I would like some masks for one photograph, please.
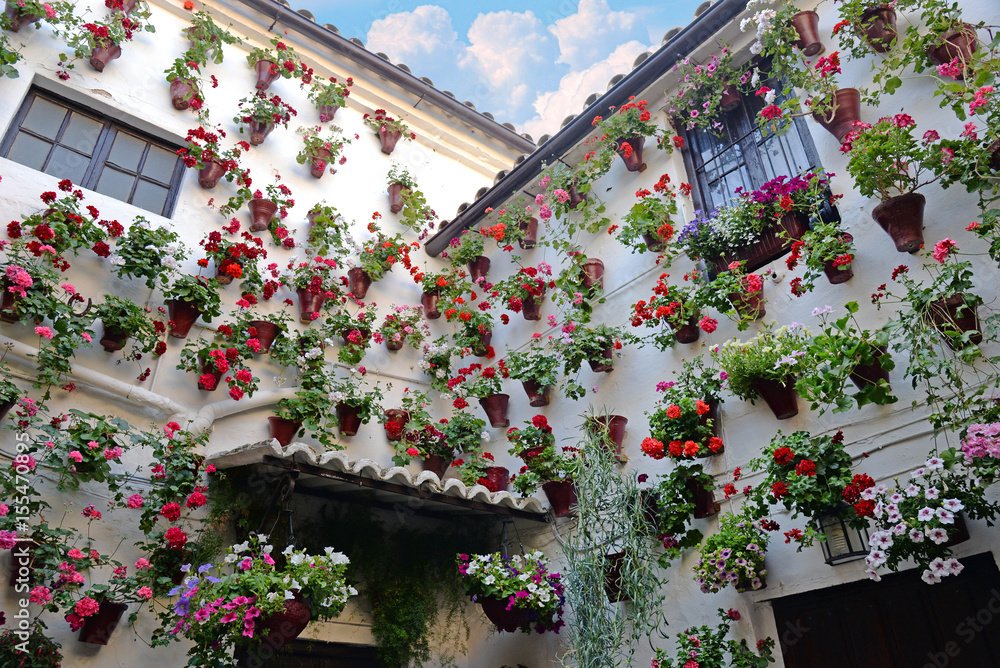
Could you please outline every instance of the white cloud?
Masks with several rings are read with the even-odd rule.
[[[583,70],[570,72],[561,78],[557,89],[540,93],[534,103],[535,117],[522,124],[524,130],[536,138],[544,134],[552,134],[558,130],[563,119],[570,115],[578,114],[582,109],[584,101],[592,93],[603,94],[611,78],[618,74],[626,74],[631,71],[634,60],[641,53],[648,50],[647,46],[635,39],[618,46],[602,61],[595,63]]]
[[[458,42],[458,36],[452,26],[450,14],[444,8],[434,5],[421,5],[411,11],[395,13],[374,21],[369,29],[365,47],[374,52],[385,52],[394,62],[403,62],[416,72],[423,68],[454,60],[465,47]]]
[[[597,63],[619,44],[628,39],[647,39],[646,31],[639,23],[637,13],[611,10],[606,0],[579,0],[576,13],[557,20],[548,28],[558,41],[560,54],[557,62],[564,63],[576,71]]]

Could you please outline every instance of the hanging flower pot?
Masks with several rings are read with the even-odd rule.
[[[195,89],[190,82],[179,78],[177,78],[170,82],[169,88],[172,106],[177,110],[187,110],[190,106],[195,93]]]
[[[310,170],[311,175],[317,179],[321,178],[325,174],[330,161],[332,158],[332,153],[329,149],[321,148],[316,150],[316,155],[312,158]]]
[[[661,253],[665,248],[665,243],[657,236],[649,232],[643,232],[642,237],[648,251],[654,253]]]
[[[272,439],[277,439],[280,445],[284,447],[289,445],[301,427],[301,423],[297,421],[293,421],[271,415],[268,419],[270,435]]]
[[[23,12],[16,2],[12,2],[7,0],[5,4],[5,13],[8,19],[8,29],[14,32],[19,32],[23,27],[37,23],[43,18],[39,15]]]
[[[213,161],[199,170],[198,183],[204,189],[211,190],[217,185],[219,181],[225,174],[225,167],[221,162]]]
[[[899,252],[914,253],[923,247],[923,222],[925,198],[921,193],[910,193],[890,198],[877,205],[872,212],[872,217],[890,236]]]
[[[525,221],[520,221],[518,226],[523,236],[517,241],[522,249],[533,249],[537,245],[538,229],[538,220],[532,217]]]
[[[626,168],[629,172],[641,172],[646,169],[646,165],[642,160],[642,155],[645,142],[645,136],[630,137],[616,140],[617,152],[625,164]]]
[[[587,200],[587,193],[579,193],[577,190],[576,183],[573,183],[568,186],[567,191],[569,195],[568,206],[571,210],[575,209],[582,203]]]
[[[443,479],[452,461],[439,455],[432,455],[422,460],[422,466],[423,470],[433,472],[439,479]]]
[[[599,358],[587,360],[593,372],[601,373],[599,372],[607,373],[613,372],[613,352],[610,346],[603,350]]]
[[[249,321],[250,326],[255,328],[256,332],[256,337],[261,346],[260,353],[268,353],[274,341],[281,332],[280,327],[276,324],[269,321],[257,320]]]
[[[621,573],[626,555],[624,551],[605,556],[604,576],[604,589],[608,600],[612,603],[631,600],[627,594],[622,591]]]
[[[881,357],[886,354],[885,351],[876,351],[876,360],[871,364],[857,364],[848,376],[859,390],[863,390],[865,387],[876,384],[882,380],[889,382],[889,372],[883,368],[880,361]]]
[[[493,332],[491,331],[487,331],[478,333],[478,344],[473,347],[472,350],[473,354],[480,357],[486,356],[489,352],[489,348],[491,344]]]
[[[267,60],[260,60],[255,65],[255,69],[257,78],[256,85],[256,89],[261,90],[267,90],[272,82],[280,75],[279,67],[273,61]]]
[[[223,373],[216,368],[215,364],[211,362],[207,362],[202,366],[200,375],[197,384],[198,389],[204,391],[215,391],[219,386],[222,379]]]
[[[318,111],[321,123],[324,123],[333,120],[339,107],[335,105],[318,105]]]
[[[387,349],[394,352],[402,349],[404,342],[403,338],[399,338],[387,337],[385,341]]]
[[[933,325],[944,337],[947,344],[953,349],[958,347],[952,338],[965,333],[974,332],[969,338],[970,342],[977,345],[982,342],[983,337],[976,304],[967,302],[964,293],[957,293],[945,299],[938,300],[930,304],[927,314]]]
[[[348,270],[348,286],[349,292],[353,294],[356,299],[364,299],[371,284],[372,280],[367,272],[363,269],[359,267],[355,267]]]
[[[588,427],[592,434],[601,438],[603,443],[605,438],[610,440],[614,447],[614,452],[617,456],[622,454],[626,428],[628,421],[626,417],[619,415],[612,415],[608,416],[595,416],[588,420]]]
[[[121,350],[125,345],[129,337],[128,332],[115,328],[110,328],[102,322],[103,330],[103,334],[100,343],[106,352],[111,353]]]
[[[507,468],[499,466],[489,466],[486,470],[483,478],[479,479],[478,483],[484,486],[492,493],[507,491],[510,479],[510,473]]]
[[[294,598],[285,600],[284,607],[282,611],[263,616],[257,620],[255,637],[262,638],[263,643],[272,650],[282,647],[296,638],[305,630],[311,620],[311,611],[300,593],[296,592]]]
[[[529,405],[532,407],[541,407],[549,405],[549,395],[551,388],[550,386],[540,386],[536,381],[530,380],[523,380],[522,385],[529,399]]]
[[[709,420],[711,420],[712,432],[714,436],[721,437],[721,411],[718,399],[708,399],[704,401],[709,407],[709,411],[699,417],[699,422],[703,425],[707,425]],[[714,455],[723,452],[725,448],[722,448]]]
[[[853,126],[856,121],[860,120],[860,94],[858,90],[853,88],[837,89],[834,98],[833,108],[827,113],[812,112],[814,119],[841,142]]]
[[[485,615],[498,630],[508,632],[516,632],[523,626],[529,624],[533,619],[534,611],[513,607],[508,611],[508,599],[498,599],[490,597],[480,597],[478,601]]]
[[[491,426],[495,428],[507,428],[511,424],[508,418],[509,400],[509,395],[502,393],[498,393],[486,397],[480,398],[479,402],[486,414]]]
[[[791,21],[798,35],[796,46],[802,51],[805,56],[810,57],[817,55],[823,52],[824,48],[819,36],[818,26],[819,18],[818,14],[813,10],[799,12],[792,16]]]
[[[483,256],[477,256],[474,260],[468,263],[468,268],[472,282],[476,283],[481,279],[485,278],[489,271],[491,263],[490,258]]]
[[[754,320],[758,320],[766,315],[766,308],[763,294],[763,290],[755,292],[730,293],[729,300],[738,314],[742,317]]]
[[[941,42],[936,46],[928,48],[928,56],[935,65],[940,65],[958,59],[964,70],[967,63],[971,61],[973,54],[978,49],[978,37],[974,26],[964,23],[961,27],[949,30],[941,36]],[[964,74],[956,78],[964,79]]]
[[[336,413],[341,436],[352,436],[356,435],[360,427],[361,422],[357,407],[347,404],[343,402],[339,402],[336,407]]]
[[[721,96],[720,105],[722,112],[728,112],[734,110],[741,104],[742,96],[735,85],[727,85],[723,90]]]
[[[597,258],[588,258],[584,263],[582,267],[583,275],[582,280],[585,288],[590,289],[597,287],[602,291],[604,287],[604,275],[605,267],[603,261]]]
[[[693,513],[693,517],[697,519],[703,519],[717,514],[720,510],[720,504],[714,498],[714,494],[712,489],[706,489],[702,483],[694,478],[688,478],[685,483],[685,487],[689,497],[694,503],[695,507]]]
[[[78,636],[78,640],[85,643],[103,645],[107,645],[111,635],[114,631],[127,608],[127,604],[105,601],[100,601],[98,613],[86,618]]]
[[[13,592],[19,581],[23,583],[26,581],[29,585],[34,583],[34,551],[36,547],[35,541],[28,539],[16,540],[13,548],[11,548],[11,567],[8,582]]]
[[[381,151],[383,154],[390,155],[394,150],[402,134],[400,130],[390,131],[386,125],[382,125],[379,129],[378,134],[381,145]]]
[[[4,401],[0,401],[0,422],[4,419],[10,410],[16,403],[15,399]]]
[[[971,536],[963,513],[956,513],[954,517],[954,523],[951,527],[947,527],[948,539],[943,545],[943,547],[950,548],[956,546],[969,540]]]
[[[387,191],[389,199],[391,213],[396,214],[402,210],[403,206],[402,190],[404,186],[400,183],[392,183],[387,187]]]
[[[696,342],[700,336],[700,330],[697,324],[697,316],[692,316],[686,324],[674,330],[674,336],[676,341],[683,344],[690,344]]]
[[[790,418],[798,414],[797,401],[797,395],[795,391],[795,379],[790,377],[782,382],[761,378],[757,378],[752,381],[752,386],[759,396],[763,398],[777,419],[781,420]]]
[[[888,5],[881,5],[863,10],[860,18],[862,30],[864,31],[866,41],[874,52],[884,53],[889,51],[897,39],[896,22],[897,17],[894,9]]]
[[[219,284],[225,286],[231,284],[234,279],[234,275],[242,275],[242,263],[232,258],[227,258],[216,268],[216,279]],[[239,267],[238,271],[235,267]]]
[[[734,586],[738,593],[745,593],[751,591],[759,591],[767,588],[766,576],[760,575],[758,578],[749,580],[743,579],[738,580]]]
[[[544,295],[537,297],[533,296],[525,297],[522,301],[522,314],[525,321],[537,321],[541,320],[541,302],[544,298]]]
[[[200,311],[195,304],[182,300],[174,299],[167,301],[170,335],[175,338],[186,338],[191,328],[201,315]]]
[[[250,135],[249,142],[253,146],[261,145],[269,134],[275,129],[275,123],[271,121],[263,122],[252,119],[248,123],[248,127]]]
[[[297,293],[299,301],[300,318],[300,322],[307,324],[311,323],[318,315],[322,308],[326,298],[325,294],[321,293],[313,293],[306,289],[298,289]]]
[[[5,279],[0,282],[0,289],[2,289],[2,295],[0,295],[0,318],[3,322],[12,323],[18,322],[19,318],[16,312],[18,303],[21,298],[20,296],[9,291],[10,286],[7,280]]]
[[[383,425],[387,440],[391,442],[398,442],[402,437],[406,425],[409,420],[409,412],[401,409],[387,409],[384,413],[385,420]]]
[[[853,271],[852,264],[842,265],[838,266],[833,259],[824,263],[824,272],[830,283],[835,285],[845,283],[853,277]],[[846,244],[853,242],[853,235],[845,232],[840,237],[842,241]]]
[[[435,292],[429,292],[423,291],[421,297],[421,305],[423,309],[425,317],[429,320],[434,320],[440,318],[441,313],[438,309],[439,294]]]
[[[551,481],[547,482],[542,485],[543,490],[550,504],[553,513],[555,517],[565,517],[569,515],[571,506],[577,502],[577,498],[574,484],[572,480],[563,480],[561,481]]]
[[[122,52],[121,47],[117,44],[113,44],[96,46],[92,51],[89,61],[92,68],[99,72],[103,72],[105,68],[111,61],[120,57]]]

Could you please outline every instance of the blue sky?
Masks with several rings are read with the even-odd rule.
[[[579,112],[588,94],[604,91],[609,80],[616,74],[629,71],[636,55],[659,47],[663,35],[670,27],[688,25],[700,0],[518,0],[494,1],[430,0],[426,2],[406,2],[399,0],[291,0],[292,7],[312,10],[319,22],[335,24],[345,37],[360,37],[370,50],[385,52],[393,62],[404,62],[415,75],[430,77],[438,88],[452,91],[460,100],[471,100],[479,110],[492,112],[500,122],[509,121],[535,137],[556,131],[564,117]]]

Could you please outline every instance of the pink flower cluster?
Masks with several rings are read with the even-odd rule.
[[[966,437],[962,442],[962,449],[967,463],[971,463],[976,459],[991,458],[1000,460],[1000,421],[989,424],[973,424],[969,426]]]
[[[33,286],[33,280],[29,273],[23,268],[17,265],[12,264],[7,267],[5,273],[9,284],[8,291],[23,298],[26,296],[26,290]]]

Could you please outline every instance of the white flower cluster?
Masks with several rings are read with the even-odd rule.
[[[756,39],[749,49],[752,54],[757,55],[763,51],[763,39],[772,27],[774,19],[777,13],[775,9],[771,8],[772,0],[748,0],[746,7],[749,10],[760,8],[751,16],[743,19],[740,24],[741,31],[747,32],[752,26],[756,28]]]

